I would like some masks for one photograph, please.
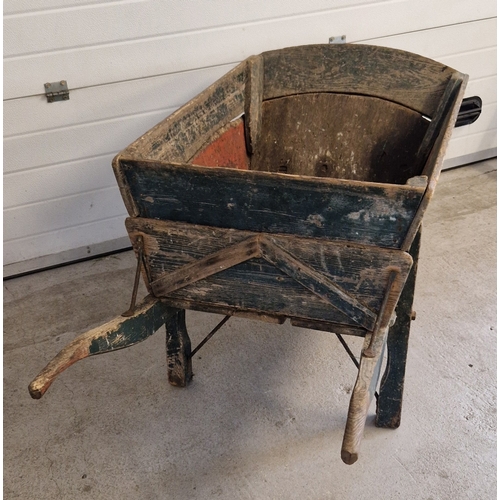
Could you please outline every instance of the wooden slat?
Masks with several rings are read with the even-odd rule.
[[[290,323],[294,326],[297,327],[322,331],[324,331],[341,335],[348,335],[353,336],[364,337],[367,333],[366,329],[359,327],[354,327],[319,321],[310,321],[298,319],[291,319]]]
[[[369,309],[334,283],[301,262],[287,252],[283,250],[266,238],[262,238],[261,242],[262,250],[262,257],[272,264],[316,295],[320,297],[341,311],[352,319],[359,325],[368,330],[373,329],[376,319],[376,315]]]
[[[234,118],[243,112],[244,102],[244,88],[246,77],[246,63],[241,63],[167,118],[148,131],[124,150],[121,154],[125,156],[131,155],[142,158],[184,162],[189,160],[203,145],[212,134]]]
[[[115,165],[121,189],[131,215],[165,220],[189,222],[207,226],[222,227],[261,232],[293,234],[301,236],[346,240],[386,247],[398,248],[407,231],[424,191],[422,188],[330,179],[313,179],[289,175],[218,168],[210,168],[141,161],[122,161]]]
[[[252,154],[255,150],[260,133],[262,114],[263,82],[263,57],[261,55],[252,57],[247,60],[247,75],[245,87],[245,135],[248,153]]]
[[[452,134],[460,106],[464,95],[468,77],[465,75],[460,75],[457,79],[457,81],[450,84],[450,95],[447,101],[442,103],[442,123],[437,136],[428,157],[422,173],[429,177],[427,188],[405,238],[401,245],[401,249],[408,252],[421,224],[424,213],[427,208],[435,190],[440,174],[447,147]]]
[[[256,151],[252,158],[252,170],[285,172],[291,174],[401,184],[405,184],[408,178],[421,174],[423,161],[419,161],[417,151],[429,124],[420,114],[402,106],[377,98],[344,94],[312,93],[273,99],[263,103],[261,136]]]
[[[454,104],[462,83],[462,78],[460,78],[459,74],[455,74],[450,77],[448,82],[441,101],[431,122],[422,140],[418,151],[417,156],[422,162],[422,168],[426,161],[431,150],[442,129],[446,124],[446,119],[449,118],[449,114]],[[423,174],[428,176],[431,174],[430,169]]]
[[[233,266],[251,259],[260,256],[261,252],[258,236],[252,236],[246,240],[218,251],[192,263],[182,267],[176,270],[165,274],[151,283],[151,288],[156,296],[164,296],[176,290],[220,272]]]
[[[346,325],[357,326],[356,322],[347,315],[262,258],[254,258],[249,261],[234,266],[163,296],[176,308],[185,304],[205,310],[208,306],[219,307],[222,314],[239,311],[339,323]],[[379,311],[388,277],[388,269],[392,264],[401,267],[403,277],[411,265],[411,258],[399,251],[285,236],[272,237],[271,241],[308,267],[314,275],[321,274],[325,279],[343,289],[347,294],[373,311]],[[127,219],[126,226],[133,241],[139,236],[143,236],[147,274],[152,282],[183,267],[257,235],[249,232],[198,226],[187,224],[137,218]]]
[[[264,99],[309,92],[343,92],[374,96],[396,102],[431,117],[434,115],[448,80],[454,70],[432,60],[402,51],[380,47],[350,44],[333,45],[312,45],[295,47],[263,53],[264,61]]]

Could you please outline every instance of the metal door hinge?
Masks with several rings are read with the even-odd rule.
[[[45,94],[47,98],[47,102],[50,103],[58,101],[69,100],[69,90],[67,85],[67,81],[63,80],[58,82],[46,83],[44,84],[45,90]]]

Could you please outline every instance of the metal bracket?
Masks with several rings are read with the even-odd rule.
[[[343,44],[347,43],[346,40],[346,35],[343,35],[339,36],[334,36],[329,38],[329,44]]]
[[[45,90],[45,94],[47,98],[47,102],[50,103],[58,101],[69,100],[69,90],[67,85],[67,81],[63,80],[58,82],[46,83],[44,84]]]
[[[144,244],[143,238],[140,234],[137,238],[136,243],[138,247],[137,264],[131,301],[129,309],[120,316],[126,317],[130,317],[134,315],[136,308],[136,302],[138,289],[141,271],[141,268],[144,264],[143,260]]]

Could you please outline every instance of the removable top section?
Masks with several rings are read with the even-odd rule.
[[[170,116],[142,136],[118,155],[113,164],[124,201],[131,216],[168,220],[262,232],[293,234],[332,239],[342,239],[396,248],[406,248],[417,228],[437,180],[447,141],[454,123],[467,77],[451,68],[415,54],[388,48],[363,45],[328,45],[294,47],[272,51],[248,58]]]

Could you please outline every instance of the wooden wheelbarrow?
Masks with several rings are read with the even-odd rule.
[[[231,316],[241,316],[280,323],[290,318],[292,325],[336,333],[343,343],[343,333],[365,338],[359,361],[350,353],[359,371],[351,399],[341,454],[344,463],[353,464],[357,459],[369,405],[376,391],[385,347],[389,354],[378,397],[376,425],[394,428],[399,426],[421,221],[438,179],[445,150],[458,112],[467,77],[449,67],[411,53],[380,47],[361,45],[309,45],[266,52],[246,60],[116,156],[112,164],[129,216],[125,223],[139,263],[131,308],[122,316],[77,338],[59,353],[30,385],[31,396],[40,398],[58,374],[79,359],[133,345],[166,324],[168,376],[171,384],[184,387],[192,377],[190,340],[185,325],[186,308]],[[134,302],[141,273],[150,294],[137,306]]]

